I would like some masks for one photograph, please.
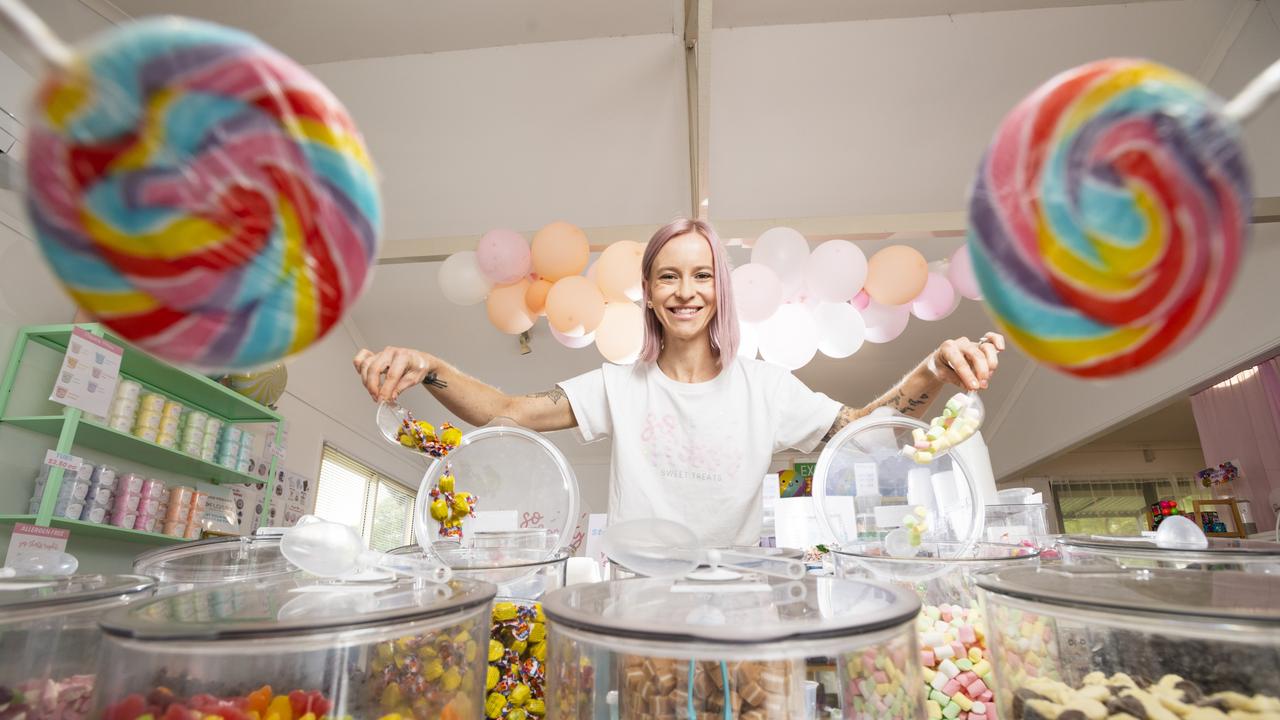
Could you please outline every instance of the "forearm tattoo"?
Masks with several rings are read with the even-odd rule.
[[[927,393],[921,393],[915,397],[908,398],[900,388],[892,397],[879,404],[883,406],[891,407],[901,413],[909,415],[922,410],[928,406],[931,396]]]
[[[556,386],[550,390],[542,392],[529,394],[527,397],[532,398],[548,398],[553,404],[557,404],[562,399],[566,397],[565,393],[560,387]]]
[[[848,406],[843,406],[840,412],[831,427],[823,438],[823,442],[827,442],[846,426],[860,417],[858,411]]]

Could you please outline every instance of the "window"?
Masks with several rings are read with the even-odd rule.
[[[323,519],[345,524],[357,529],[370,548],[386,551],[411,543],[413,539],[413,510],[416,497],[415,491],[365,465],[359,461],[326,444],[323,451],[315,514]]]
[[[1063,530],[1067,534],[1137,535],[1147,529],[1146,510],[1150,504],[1159,500],[1176,500],[1184,513],[1190,513],[1194,499],[1208,496],[1192,475],[1170,475],[1168,476],[1128,478],[1052,478],[1051,483]]]

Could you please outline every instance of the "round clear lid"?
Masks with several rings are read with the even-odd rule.
[[[55,577],[22,577],[0,578],[0,622],[4,622],[10,615],[27,614],[31,611],[46,611],[50,614],[74,612],[103,601],[119,600],[133,596],[140,597],[154,588],[155,582],[152,578],[139,575],[116,575],[82,574],[78,575]]]
[[[801,560],[804,556],[804,551],[796,548],[778,547],[769,547],[738,545],[731,545],[727,546],[714,546],[706,549],[711,550],[726,550],[738,555],[750,555],[765,559],[774,558]],[[610,562],[626,569],[630,572],[636,571],[619,563],[611,558]],[[751,564],[746,559],[740,559],[737,564]]]
[[[1176,616],[1191,619],[1226,620],[1280,627],[1280,576],[1231,570],[1212,572],[1176,569],[1127,569],[1090,566],[1009,567],[976,575],[977,585],[990,592],[1057,606],[1110,611],[1122,614]]]
[[[419,542],[428,555],[448,565],[467,559],[468,554],[442,551],[447,548],[489,547],[532,550],[539,560],[549,559],[571,541],[579,506],[577,481],[570,465],[556,446],[539,433],[517,426],[488,426],[464,434],[458,447],[432,463],[422,481],[415,506]],[[461,523],[450,527],[456,517]]]
[[[543,600],[544,612],[555,622],[599,634],[660,641],[726,644],[755,644],[796,639],[816,639],[874,632],[913,620],[921,607],[915,594],[884,584],[811,575],[792,581],[749,574],[733,582],[641,578],[571,586],[548,594]]]
[[[816,464],[811,488],[818,521],[838,546],[879,547],[889,556],[906,558],[926,555],[934,559],[967,556],[981,533],[985,509],[981,495],[959,455],[945,450],[935,454],[917,449],[928,444],[920,439],[931,432],[931,424],[900,415],[872,415],[849,424],[827,443]]]
[[[106,615],[101,623],[104,631],[114,635],[151,640],[207,640],[314,635],[354,628],[400,624],[456,614],[490,603],[497,593],[491,583],[459,578],[442,584],[413,579],[380,578],[370,582],[346,582],[292,576],[209,586],[121,608]]]
[[[1064,547],[1088,549],[1108,553],[1131,555],[1150,555],[1154,557],[1164,557],[1175,554],[1203,558],[1210,556],[1215,560],[1234,559],[1264,561],[1280,561],[1280,544],[1266,541],[1231,538],[1207,538],[1207,548],[1190,549],[1183,547],[1165,547],[1157,543],[1155,538],[1135,536],[1068,535],[1059,540]]]
[[[261,578],[298,572],[280,552],[280,536],[245,536],[213,538],[154,550],[141,554],[134,560],[134,572],[154,577],[163,583],[212,583]]]

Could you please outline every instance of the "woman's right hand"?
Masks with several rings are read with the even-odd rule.
[[[387,346],[382,351],[375,353],[362,348],[353,359],[354,366],[371,398],[376,402],[388,401],[394,402],[403,391],[421,383],[430,370],[433,358],[424,352],[408,348]]]

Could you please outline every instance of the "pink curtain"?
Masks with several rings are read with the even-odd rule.
[[[1258,531],[1269,531],[1275,526],[1276,516],[1271,509],[1270,496],[1273,491],[1280,491],[1280,355],[1257,365],[1256,372],[1238,377],[1190,396],[1207,468],[1226,461],[1237,461],[1242,479],[1235,484],[1235,495],[1250,500]]]

